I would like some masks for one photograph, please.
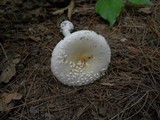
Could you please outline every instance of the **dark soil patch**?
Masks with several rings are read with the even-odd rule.
[[[55,2],[58,6],[57,9],[51,0],[43,0],[40,2],[37,0],[14,0],[11,2],[8,0],[4,0],[3,4],[1,3],[0,14],[0,42],[4,49],[5,50],[0,49],[0,73],[7,63],[6,55],[9,60],[18,53],[21,57],[21,61],[16,66],[16,75],[7,83],[0,83],[0,97],[4,92],[7,93],[18,92],[23,96],[20,100],[11,100],[12,105],[5,111],[0,111],[0,116],[1,120],[82,120],[156,120],[160,119],[160,2],[156,0],[152,6],[151,6],[149,15],[143,12],[137,12],[142,7],[126,7],[123,11],[116,24],[112,29],[109,29],[107,22],[98,16],[93,9],[88,9],[83,12],[83,7],[91,8],[95,5],[95,1],[92,0],[77,2],[75,8],[81,8],[79,11],[72,15],[72,21],[75,26],[75,31],[83,29],[93,30],[101,34],[107,38],[112,51],[112,60],[105,76],[94,83],[83,87],[69,87],[62,84],[51,74],[50,66],[51,52],[56,45],[63,37],[59,29],[60,16],[52,16],[52,12],[63,7],[55,0]],[[69,3],[65,2],[66,6]],[[62,0],[58,2],[63,2]]]

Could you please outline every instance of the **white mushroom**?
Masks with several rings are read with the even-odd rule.
[[[104,37],[98,34],[93,31],[85,30],[78,31],[71,34],[70,35],[70,30],[73,29],[73,25],[71,25],[72,23],[68,21],[65,21],[61,23],[61,30],[65,37],[64,39],[59,42],[55,48],[52,53],[51,64],[51,69],[53,73],[59,81],[66,85],[73,86],[79,86],[86,85],[92,83],[99,78],[100,78],[105,71],[108,67],[110,61],[111,55],[110,47],[109,46],[106,41]],[[69,25],[71,26],[66,26]]]

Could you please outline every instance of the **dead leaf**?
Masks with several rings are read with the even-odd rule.
[[[28,38],[36,42],[39,42],[41,40],[40,37],[38,37],[30,35],[29,37],[28,35]]]
[[[146,8],[141,8],[137,11],[140,12],[147,14],[151,14],[152,13],[151,8],[151,7],[144,7]]]
[[[14,103],[10,102],[13,100],[20,100],[22,97],[22,95],[16,92],[12,92],[14,93],[4,93],[0,95],[0,111],[6,111],[10,109],[10,108],[14,106]]]
[[[140,50],[134,47],[130,46],[127,47],[131,53],[136,54],[140,54],[142,52]]]
[[[0,76],[0,82],[8,83],[11,78],[16,74],[16,67],[15,69],[17,63],[18,64],[20,61],[20,55],[18,55],[14,56],[14,57],[3,70]]]
[[[0,79],[1,77],[1,82],[8,83],[9,81],[15,74],[16,73],[15,64],[10,64],[2,71],[1,75]]]
[[[4,99],[5,104],[7,104],[11,102],[11,100],[18,100],[22,98],[22,95],[16,92],[13,93],[9,93],[11,94],[5,93],[2,94],[2,98]]]

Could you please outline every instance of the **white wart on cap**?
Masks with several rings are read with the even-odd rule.
[[[93,31],[85,30],[80,30],[82,31],[78,31],[66,36],[64,39],[59,42],[55,48],[52,53],[51,64],[51,69],[53,73],[60,82],[66,85],[71,86],[79,86],[86,85],[92,83],[103,75],[103,74],[108,67],[110,61],[111,55],[111,50],[104,37],[98,34]]]

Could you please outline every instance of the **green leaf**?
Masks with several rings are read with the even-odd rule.
[[[123,6],[124,8],[125,2],[125,0],[98,0],[98,2],[96,4],[96,12],[100,14],[101,17],[109,21],[111,27],[116,21],[116,19],[120,14],[121,13]]]
[[[129,2],[130,2],[137,5],[146,5],[144,4],[149,5],[153,3],[149,0],[129,0]]]

